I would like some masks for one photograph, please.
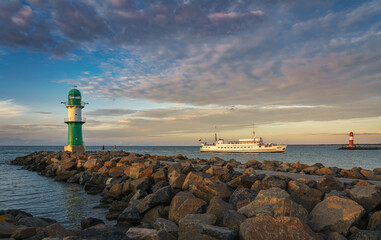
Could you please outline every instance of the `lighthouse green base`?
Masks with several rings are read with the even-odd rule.
[[[65,151],[73,152],[78,153],[84,153],[85,151],[85,147],[83,142],[82,131],[82,124],[85,122],[77,121],[67,121],[68,127],[68,135],[67,144],[64,148]]]
[[[76,153],[85,153],[86,150],[84,145],[66,145],[68,146],[64,146],[64,151],[66,151]]]

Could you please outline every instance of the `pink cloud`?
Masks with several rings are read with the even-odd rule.
[[[260,10],[256,10],[258,11],[252,11],[251,14],[253,15],[260,16],[264,15],[264,12]]]
[[[136,13],[127,11],[118,11],[118,13],[117,11],[118,15],[124,18],[131,19],[136,19],[140,16]]]
[[[25,27],[26,26],[29,19],[33,14],[33,13],[32,9],[28,6],[24,6],[16,15],[11,18],[12,22],[17,25],[21,27]]]
[[[237,14],[234,12],[231,12],[227,13],[214,13],[209,15],[209,19],[211,19],[213,21],[218,21],[224,19],[232,19],[237,17]]]

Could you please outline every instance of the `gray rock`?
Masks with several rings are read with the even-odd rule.
[[[302,205],[309,212],[321,201],[323,194],[321,191],[313,188],[311,188],[304,183],[296,181],[290,181],[288,184],[288,190],[290,193],[293,200],[297,203]]]
[[[167,186],[160,189],[153,193],[148,195],[142,200],[138,203],[137,208],[141,214],[147,211],[151,208],[158,205],[166,205],[170,204],[172,195],[171,186]]]
[[[182,223],[182,225],[191,224],[204,224],[211,225],[215,224],[215,223],[217,219],[215,215],[209,213],[205,213],[203,214],[190,214],[186,215],[183,219],[182,218],[179,223],[180,227]]]
[[[153,187],[152,185],[152,192],[155,192],[160,189],[164,187],[169,185],[170,184],[166,181],[161,181],[157,182]]]
[[[197,198],[190,192],[178,192],[172,200],[170,206],[168,219],[177,223],[188,214],[195,213],[200,213],[205,211],[207,205],[205,201],[201,199]]]
[[[207,213],[210,213],[216,216],[217,217],[216,224],[216,225],[221,226],[223,222],[224,214],[225,216],[226,212],[233,209],[233,206],[230,204],[221,199],[220,197],[216,196],[210,200],[210,201],[209,205],[207,209]]]
[[[103,223],[105,222],[100,219],[90,217],[90,218],[83,219],[81,222],[81,229],[83,230],[96,225],[99,224],[105,224]]]
[[[19,225],[23,225],[29,227],[46,227],[57,222],[57,221],[50,219],[45,218],[29,217],[24,217],[18,221]]]
[[[264,178],[263,179],[261,183],[262,183],[262,189],[269,189],[275,187],[281,188],[282,189],[286,189],[287,185],[286,181],[282,178],[278,176],[274,175],[269,175]]]
[[[130,186],[131,190],[135,193],[136,191],[140,189],[140,190],[147,191],[149,189],[150,185],[150,179],[147,177],[143,177],[145,178],[141,178],[133,180],[130,182]]]
[[[176,237],[178,236],[178,226],[173,222],[163,218],[157,218],[153,226],[158,232],[163,231],[167,232],[171,234]]]
[[[202,229],[201,231],[201,235],[206,235],[211,237],[212,238],[223,240],[233,240],[237,238],[238,234],[237,232],[231,229],[224,227],[215,226],[211,225],[201,224]]]
[[[349,240],[380,240],[381,238],[381,231],[374,231],[364,230],[360,230],[350,236],[348,239]]]
[[[128,208],[128,203],[120,201],[113,201],[111,205],[107,214],[106,215],[106,219],[111,220],[117,219],[119,216],[123,211],[127,206]]]
[[[345,240],[348,239],[344,237],[344,236],[337,232],[334,232],[330,233],[327,240]]]
[[[222,225],[229,228],[239,232],[240,224],[246,220],[246,217],[243,215],[234,210],[230,210],[226,212],[224,216]]]
[[[381,230],[381,211],[376,211],[378,212],[374,212],[370,217],[367,228],[369,230]]]
[[[353,200],[333,196],[328,198],[317,204],[310,214],[310,219],[309,224],[314,231],[329,234],[332,232],[337,232],[344,235],[347,235],[350,227],[355,223],[363,216],[365,212],[364,208]]]
[[[229,202],[230,203],[234,206],[235,209],[239,209],[244,206],[245,206],[255,199],[256,195],[256,194],[247,188],[237,188],[230,197]]]
[[[141,222],[142,224],[146,224],[150,226],[151,227],[153,227],[153,225],[157,218],[167,218],[168,216],[168,214],[164,207],[161,205],[160,205],[152,208],[145,213],[143,218]]]
[[[334,177],[327,175],[326,175],[323,177],[318,181],[317,188],[322,191],[326,193],[332,191],[332,190],[341,191],[345,188],[344,187],[343,183],[342,183]]]
[[[71,177],[77,173],[76,169],[71,171],[61,171],[56,173],[56,176],[54,180],[57,181],[66,181]]]
[[[137,208],[135,207],[128,207],[123,210],[123,211],[118,217],[117,221],[118,223],[123,222],[127,222],[131,224],[136,226],[137,225],[140,223],[141,217],[139,212]]]
[[[311,230],[307,225],[302,223],[298,218],[288,217],[278,217],[274,218],[269,216],[262,216],[260,217],[250,218],[246,220],[241,224],[240,229],[240,233],[241,239],[246,240],[261,240],[265,239],[286,240],[292,240],[296,239],[301,240],[322,239],[318,235]]]
[[[233,191],[232,190],[228,185],[221,181],[212,179],[204,178],[201,182],[192,186],[191,190],[194,195],[208,202],[215,196],[219,196],[221,198],[226,201],[228,201]]]
[[[161,230],[157,232],[157,237],[158,235],[159,240],[177,240],[178,238],[170,233],[166,231],[162,230]]]
[[[190,239],[207,239],[209,238],[201,234],[203,230],[203,228],[202,224],[209,225],[210,225],[214,224],[216,220],[216,216],[212,214],[207,213],[205,214],[189,214],[187,215],[179,221],[179,229],[178,233],[179,239],[185,240]]]
[[[100,228],[98,229],[94,228],[92,229],[87,229],[83,231],[80,231],[79,236],[80,239],[84,239],[101,240],[107,239],[112,240],[127,240],[131,239],[127,237],[125,233],[116,228]]]
[[[335,196],[343,198],[348,198],[349,200],[350,196],[349,198],[349,193],[347,192],[334,190],[332,191],[324,194],[324,199],[327,199],[329,197]]]
[[[92,187],[87,190],[85,190],[88,194],[92,194],[93,195],[98,194],[102,192],[103,192],[103,191],[105,187],[104,185],[93,185]]]
[[[350,197],[358,203],[362,205],[365,209],[368,212],[372,210],[376,207],[381,203],[381,192],[376,189],[376,188],[368,186],[356,185],[349,191],[349,193]]]

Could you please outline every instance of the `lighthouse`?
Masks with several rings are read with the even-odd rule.
[[[353,141],[354,143],[353,138],[353,132],[350,132],[349,135],[349,147],[353,147]]]
[[[64,148],[64,151],[83,153],[85,152],[85,146],[83,141],[82,130],[82,126],[86,120],[82,116],[81,112],[84,107],[85,102],[82,102],[81,95],[80,91],[75,88],[69,91],[68,96],[68,102],[63,102],[68,110],[68,118],[65,118],[64,121],[68,126],[68,133],[67,144]]]

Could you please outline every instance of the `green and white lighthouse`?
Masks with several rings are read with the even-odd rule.
[[[82,118],[82,114],[81,112],[85,104],[86,103],[82,102],[81,95],[80,91],[75,88],[69,91],[68,96],[68,102],[64,102],[66,107],[68,110],[68,118],[65,118],[64,121],[68,126],[68,131],[67,146],[64,147],[64,151],[74,152],[81,153],[85,152],[85,146],[83,141],[82,130],[82,125],[86,122],[86,118]]]

